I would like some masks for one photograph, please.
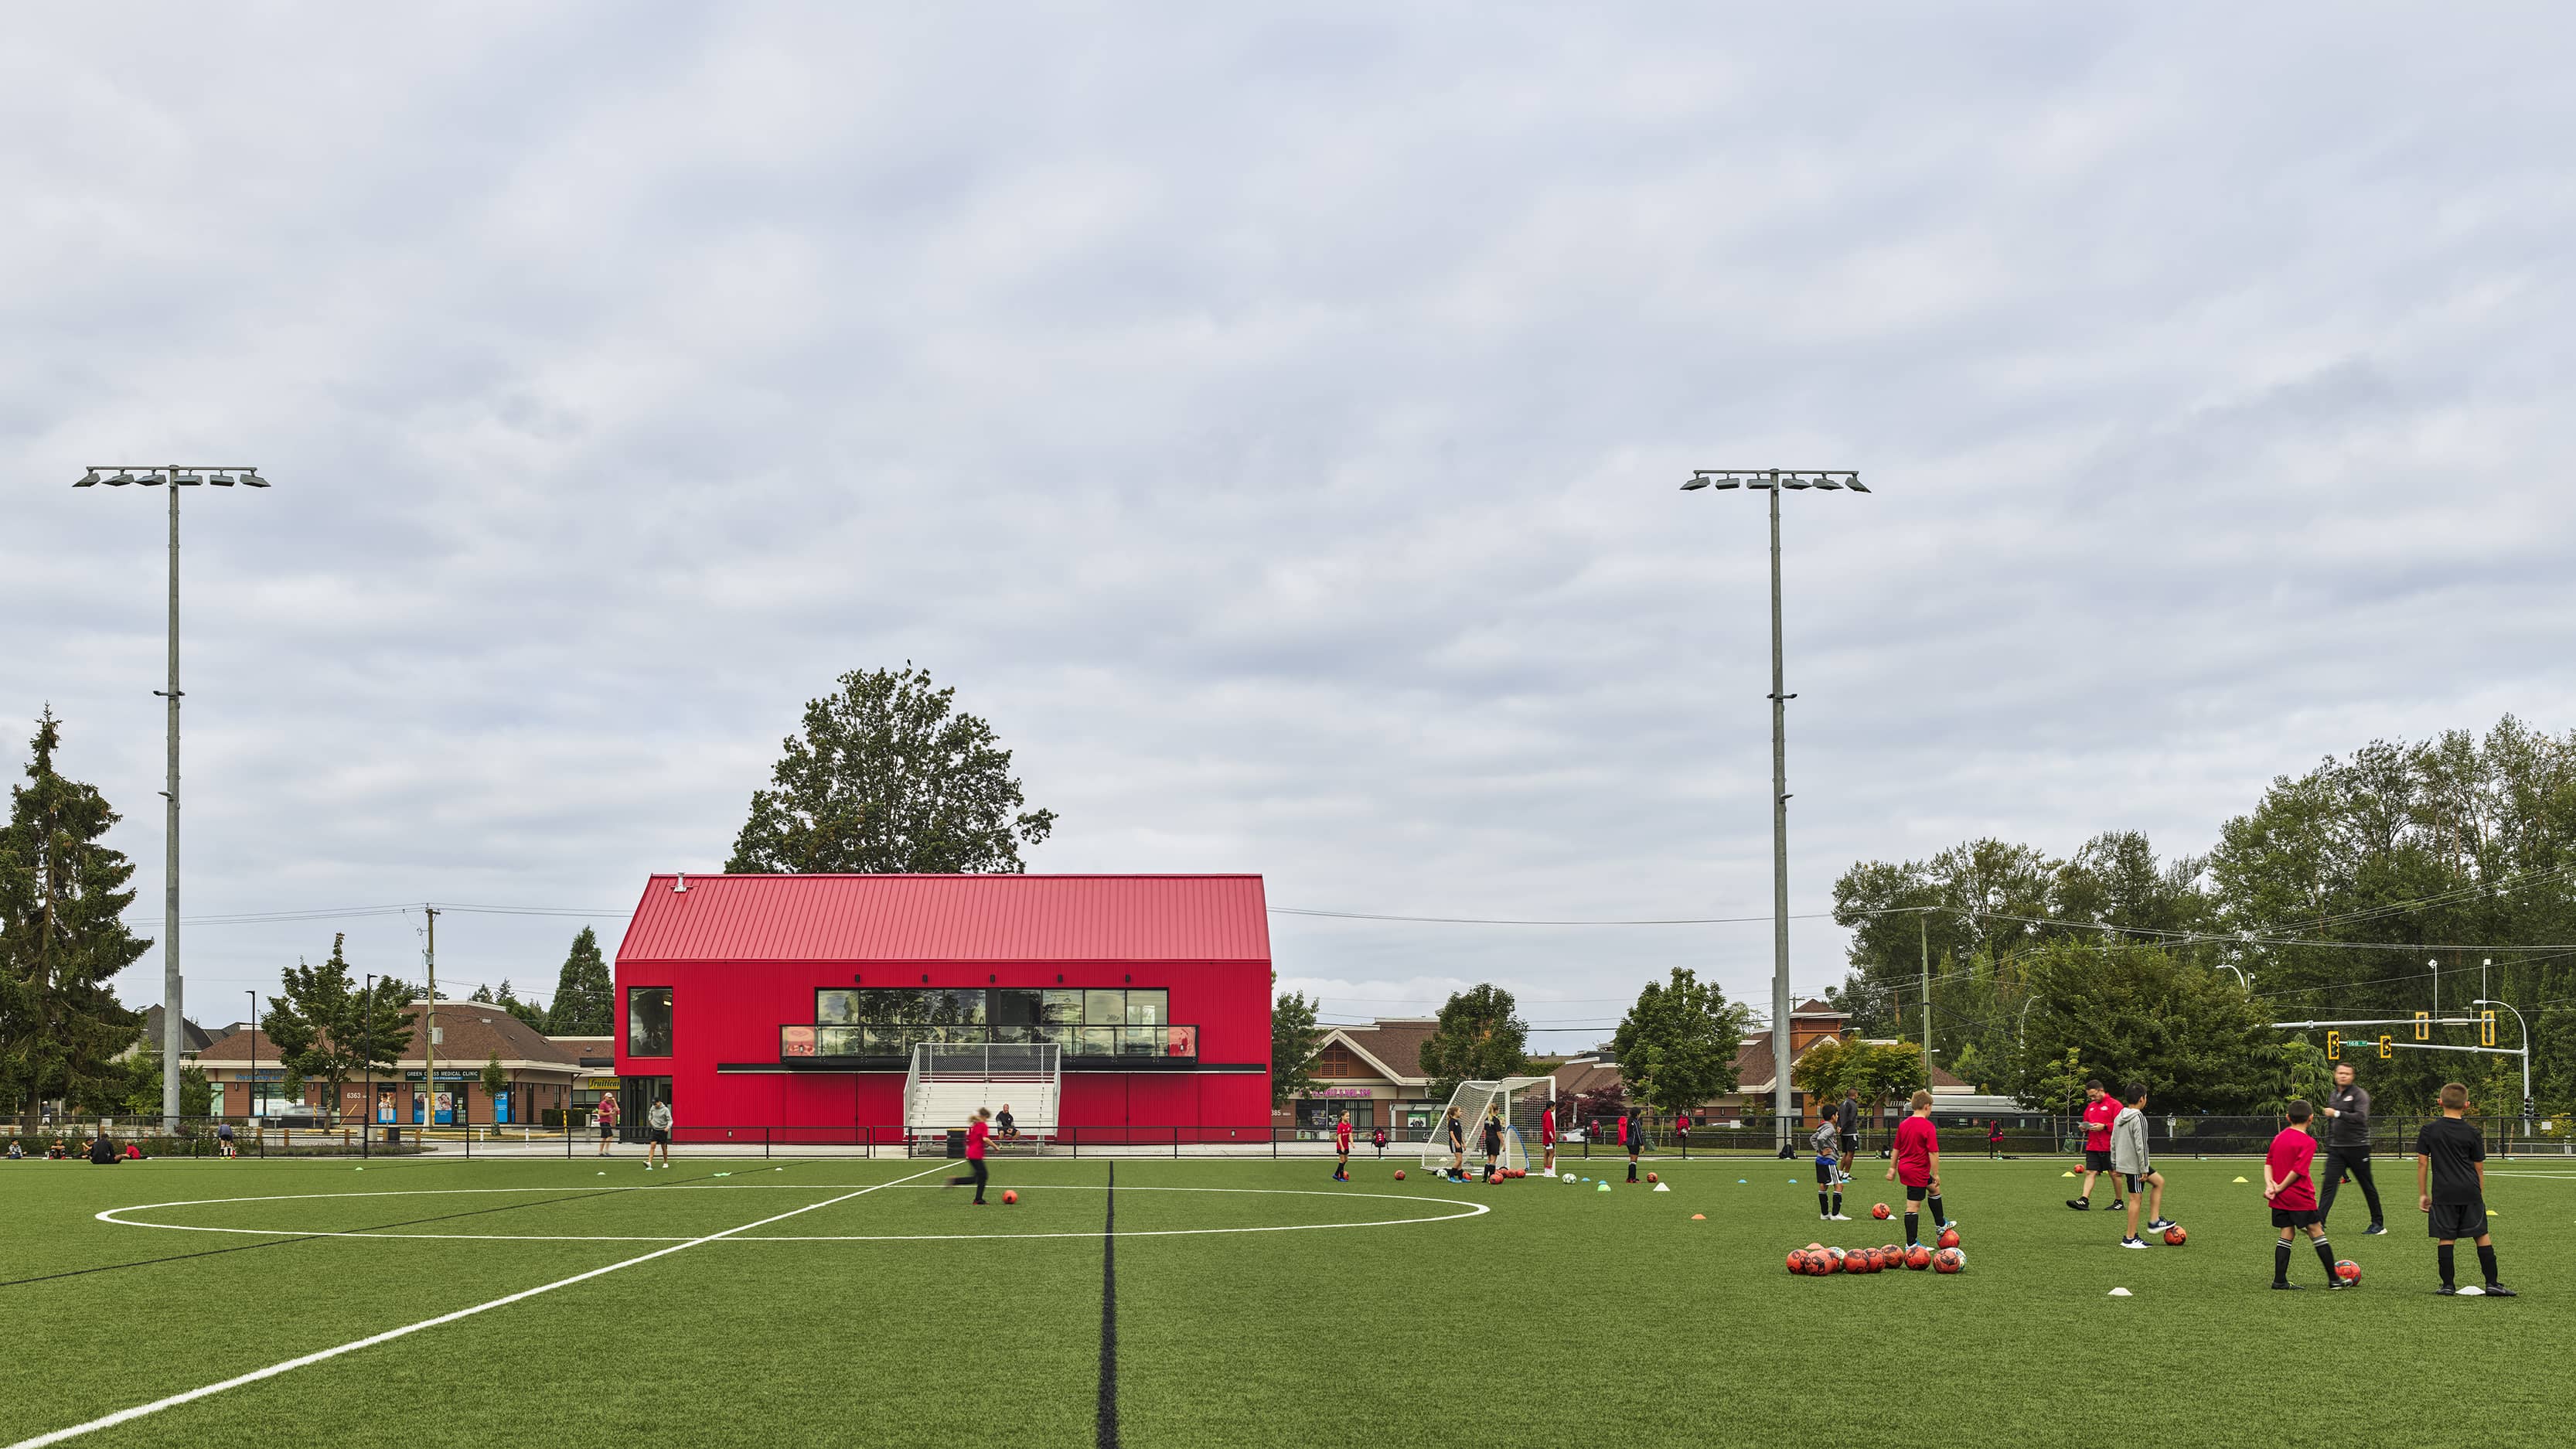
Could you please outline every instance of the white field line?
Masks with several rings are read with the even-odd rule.
[[[39,1449],[308,1366],[466,1318],[758,1228],[945,1169],[944,1162],[917,1173],[684,1242],[482,1303],[261,1368],[232,1378],[122,1410],[86,1422],[18,1441],[6,1449]]]
[[[341,1238],[473,1242],[652,1242],[696,1244],[728,1237],[724,1234],[688,1241],[668,1236],[423,1233],[379,1231],[305,1231],[151,1223],[114,1215],[154,1208],[322,1198],[363,1198],[417,1195],[556,1192],[561,1189],[518,1188],[510,1189],[452,1189],[280,1195],[175,1202],[109,1209],[93,1215],[98,1221],[137,1228],[293,1238]],[[1127,1192],[1203,1193],[1326,1197],[1341,1200],[1364,1198],[1428,1205],[1448,1211],[1403,1219],[1218,1228],[1119,1231],[1119,1237],[1217,1235],[1368,1228],[1446,1222],[1487,1214],[1489,1205],[1456,1199],[1376,1193],[1334,1193],[1314,1190],[1142,1187]],[[1088,1229],[1074,1232],[797,1236],[787,1235],[729,1238],[735,1244],[850,1242],[1032,1240],[1070,1238],[1097,1239],[1100,1233]],[[833,1191],[838,1185],[756,1184],[617,1189],[636,1192],[729,1191],[747,1188]],[[1037,1185],[1024,1190],[1036,1193],[1107,1190],[1097,1185]],[[910,1183],[908,1178],[866,1189],[871,1192]]]

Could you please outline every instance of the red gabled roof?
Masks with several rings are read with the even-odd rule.
[[[651,875],[617,955],[619,963],[677,961],[1269,961],[1264,885],[1260,876],[954,875],[687,875],[685,892],[675,890],[675,875]]]

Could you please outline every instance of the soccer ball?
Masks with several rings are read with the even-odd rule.
[[[1938,1247],[1946,1249],[1953,1249],[1960,1246],[1961,1238],[1955,1228],[1944,1227],[1937,1240]]]
[[[2164,1242],[2170,1246],[2183,1246],[2187,1240],[2187,1233],[2181,1225],[2177,1224],[2167,1228],[2164,1232],[2163,1237]]]
[[[1791,1250],[1786,1257],[1787,1270],[1793,1275],[1804,1275],[1806,1268],[1806,1253],[1802,1250]]]
[[[1843,1260],[1847,1256],[1845,1250],[1838,1246],[1829,1246],[1824,1251],[1833,1261],[1836,1267],[1840,1266]]]
[[[1918,1244],[1908,1249],[1905,1256],[1906,1268],[1918,1271],[1931,1267],[1933,1259],[1932,1252]]]
[[[2334,1266],[2335,1275],[2340,1281],[2348,1283],[2358,1283],[2361,1278],[2361,1267],[2355,1260],[2343,1259],[2336,1262]]]
[[[1016,1205],[1018,1198],[1015,1190],[1005,1190],[1001,1199],[1004,1205]]]
[[[1393,1175],[1395,1181],[1405,1181],[1406,1173],[1401,1169],[1396,1169]]]
[[[1645,1181],[1649,1184],[1653,1184],[1659,1181],[1658,1173],[1650,1171],[1645,1174]]]
[[[1838,1271],[1839,1265],[1836,1259],[1829,1253],[1810,1253],[1809,1258],[1811,1275],[1820,1277],[1829,1276]]]
[[[1964,1266],[1964,1253],[1956,1247],[1944,1247],[1934,1254],[1932,1260],[1935,1271],[1944,1274],[1957,1274]]]
[[[1890,1206],[1885,1203],[1875,1203],[1871,1209],[1871,1215],[1874,1220],[1888,1220],[1892,1215]]]
[[[1892,1268],[1902,1266],[1904,1259],[1904,1249],[1898,1244],[1891,1243],[1885,1245],[1879,1250]]]

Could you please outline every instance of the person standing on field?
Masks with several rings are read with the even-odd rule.
[[[2137,1225],[2141,1200],[2149,1201],[2151,1218],[2145,1230],[2157,1234],[2174,1225],[2161,1213],[2165,1179],[2151,1165],[2145,1109],[2147,1090],[2143,1084],[2132,1083],[2120,1095],[2125,1106],[2112,1127],[2112,1158],[2114,1172],[2121,1177],[2126,1194],[2126,1220],[2122,1248],[2142,1249],[2147,1246]]]
[[[2370,1160],[2370,1093],[2356,1085],[2356,1071],[2351,1063],[2338,1063],[2334,1070],[2335,1089],[2326,1098],[2325,1165],[2319,1180],[2319,1213],[2321,1223],[2329,1217],[2342,1179],[2348,1173],[2361,1187],[2371,1214],[2364,1235],[2377,1235],[2386,1232],[2380,1197],[2376,1188]]]
[[[1819,1216],[1822,1221],[1847,1221],[1842,1212],[1841,1167],[1847,1159],[1838,1149],[1839,1134],[1835,1114],[1827,1112],[1811,1136],[1815,1159]]]
[[[1339,1114],[1334,1131],[1334,1138],[1337,1157],[1337,1165],[1332,1177],[1334,1181],[1349,1182],[1348,1166],[1351,1151],[1352,1131],[1349,1114],[1346,1110]]]
[[[2004,1139],[2004,1132],[1999,1118],[1994,1118],[1990,1120],[1987,1137],[1990,1160],[1999,1160],[2002,1156],[2001,1149]]]
[[[1463,1122],[1459,1107],[1453,1104],[1448,1108],[1444,1121],[1444,1132],[1453,1159],[1447,1175],[1454,1181],[1464,1181],[1465,1140]]]
[[[2428,1234],[2436,1239],[2441,1295],[2519,1296],[2498,1281],[2497,1261],[2483,1202],[2483,1134],[2463,1120],[2469,1104],[2466,1086],[2456,1082],[2444,1085],[2439,1096],[2442,1117],[2420,1127],[2415,1146],[2418,1157],[2419,1208],[2428,1215]],[[2454,1249],[2459,1237],[2473,1238],[2485,1284],[2482,1290],[2455,1288]]]
[[[1490,1110],[1481,1132],[1481,1143],[1485,1156],[1485,1179],[1488,1183],[1499,1180],[1503,1167],[1505,1132],[1500,1108],[1496,1107]]]
[[[1917,1090],[1910,1099],[1911,1114],[1897,1128],[1887,1179],[1899,1181],[1905,1190],[1905,1245],[1909,1248],[1919,1246],[1919,1206],[1928,1201],[1937,1233],[1952,1223],[1946,1216],[1940,1187],[1938,1135],[1930,1119],[1933,1098],[1928,1090]]]
[[[1857,1146],[1860,1112],[1856,1089],[1847,1088],[1843,1098],[1835,1110],[1835,1122],[1841,1154],[1837,1169],[1839,1182],[1846,1184],[1851,1181],[1850,1170]]]
[[[651,1170],[652,1163],[657,1152],[664,1171],[670,1169],[669,1150],[673,1120],[672,1108],[667,1100],[656,1100],[648,1107],[646,1115],[649,1134],[647,1170]]]
[[[1542,1176],[1553,1176],[1557,1136],[1555,1107],[1552,1099],[1544,1108],[1541,1123],[1541,1137],[1543,1152]]]
[[[2325,1270],[2330,1291],[2352,1287],[2336,1273],[2330,1245],[2316,1207],[2317,1200],[2312,1169],[2317,1147],[2309,1128],[2314,1109],[2306,1100],[2294,1100],[2288,1104],[2284,1114],[2289,1124],[2274,1139],[2267,1152],[2263,1173],[2263,1194],[2270,1207],[2272,1223],[2279,1231],[2275,1245],[2273,1290],[2292,1291],[2300,1287],[2287,1279],[2297,1231],[2305,1229]]]
[[[597,1129],[598,1143],[597,1156],[607,1158],[618,1119],[618,1111],[615,1094],[611,1093],[601,1096],[594,1112],[594,1119]]]
[[[2114,1186],[2114,1199],[2110,1211],[2122,1211],[2125,1205],[2118,1175],[2112,1171],[2110,1132],[2122,1105],[2112,1098],[2097,1078],[2086,1083],[2087,1104],[2082,1114],[2086,1129],[2084,1146],[2085,1168],[2078,1198],[2066,1201],[2071,1210],[2085,1211],[2090,1209],[2090,1195],[2098,1175],[2111,1174]]]
[[[1628,1157],[1627,1182],[1633,1184],[1639,1182],[1639,1163],[1646,1135],[1642,1107],[1632,1101],[1621,1121],[1621,1133]]]

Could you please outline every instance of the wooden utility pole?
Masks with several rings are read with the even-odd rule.
[[[427,923],[425,958],[427,981],[427,1006],[424,1042],[424,1069],[422,1121],[423,1136],[435,1123],[435,1054],[438,1041],[438,1030],[435,1012],[438,999],[435,976],[435,919],[439,913],[434,906],[424,906]]]

